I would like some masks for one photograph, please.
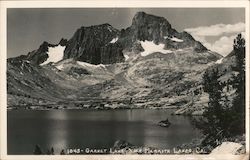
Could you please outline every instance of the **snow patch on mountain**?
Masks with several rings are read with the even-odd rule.
[[[221,64],[223,59],[223,58],[220,59],[215,62],[217,64]]]
[[[164,36],[165,39],[170,39],[171,41],[178,42],[183,42],[183,40],[181,39],[175,38],[177,37],[172,37]]]
[[[124,55],[125,59],[126,62],[129,58],[129,56],[128,55]]]
[[[77,60],[77,64],[84,67],[97,68],[104,68],[105,69],[106,68],[105,65],[101,64],[96,65],[84,62],[78,61]]]
[[[115,43],[118,39],[118,37],[114,38],[109,42],[111,43]]]
[[[177,37],[173,37],[169,39],[176,42],[183,42],[183,40],[181,39],[175,38]]]
[[[113,32],[113,28],[110,26],[108,26],[108,30],[111,32]]]
[[[63,46],[59,45],[55,47],[48,47],[48,53],[47,51],[48,56],[47,60],[40,65],[45,65],[51,62],[55,63],[63,59],[64,51],[66,46]]]
[[[54,66],[59,70],[63,70],[64,68],[63,64],[57,66]]]
[[[159,52],[165,54],[171,53],[173,52],[169,50],[165,50],[164,48],[164,44],[158,44],[158,45],[156,44],[152,41],[140,41],[141,46],[143,47],[144,51],[140,53],[142,57],[143,56],[147,56],[153,53]]]

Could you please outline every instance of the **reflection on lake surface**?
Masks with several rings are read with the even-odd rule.
[[[32,154],[36,144],[40,145],[44,152],[48,149],[52,147],[55,149],[55,153],[58,154],[62,149],[77,148],[83,149],[88,148],[111,148],[116,140],[124,140],[138,146],[155,147],[161,149],[169,149],[185,143],[191,142],[193,138],[200,136],[199,131],[192,126],[188,118],[183,116],[170,116],[172,110],[129,109],[125,110],[52,110],[46,111],[24,110],[18,110],[8,111],[8,154]],[[167,118],[173,124],[168,128],[161,127],[157,125],[158,122]]]

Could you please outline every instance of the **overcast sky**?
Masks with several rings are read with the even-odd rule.
[[[86,9],[83,8],[79,9],[7,9],[7,51],[8,57],[14,57],[23,54],[27,54],[28,52],[38,48],[43,41],[47,41],[54,44],[58,43],[61,38],[71,38],[76,29],[82,26],[87,26],[105,23],[109,23],[114,27],[119,29],[127,27],[131,25],[131,21],[135,13],[139,11],[144,11],[147,13],[165,17],[177,31],[181,31],[185,30],[192,34],[194,38],[202,42],[207,47],[212,50],[216,51],[223,55],[228,54],[232,49],[233,40],[237,33],[244,32],[245,30],[245,14],[243,8],[217,8],[211,9],[201,8],[197,9],[191,8],[187,9],[181,8],[158,8],[153,9],[143,8],[144,9],[136,8],[106,8],[98,9],[92,8]]]

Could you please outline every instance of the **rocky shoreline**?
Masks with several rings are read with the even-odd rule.
[[[70,100],[54,102],[31,103],[18,104],[12,103],[8,104],[7,110],[12,110],[25,109],[30,110],[41,110],[64,109],[88,109],[101,110],[124,109],[177,109],[171,114],[176,115],[187,115],[191,116],[202,115],[206,101],[201,103],[201,98],[196,98],[194,103],[190,102],[190,99],[185,96],[176,96],[174,97],[168,97],[152,99],[147,98],[127,99],[114,99],[112,100],[108,99],[96,98],[80,100]]]
[[[21,105],[15,106],[8,106],[7,110],[17,110],[21,109],[30,110],[72,110],[70,109],[78,110],[76,109],[83,110],[89,109],[94,110],[106,110],[123,109],[175,109],[180,108],[177,106],[171,106],[155,107],[151,106],[151,107],[139,105],[131,105],[133,106],[125,105],[125,104],[117,106],[115,105],[101,105],[97,106],[91,105],[87,105],[83,107],[79,106],[75,106],[71,105],[72,106],[63,105],[51,104],[49,105],[27,105],[19,106]]]

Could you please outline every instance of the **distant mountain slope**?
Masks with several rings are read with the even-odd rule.
[[[70,90],[68,88],[66,92],[66,90],[57,85],[57,83],[46,74],[45,69],[39,66],[31,64],[28,60],[9,59],[7,63],[7,83],[9,104],[16,105],[24,103],[24,104],[31,103],[31,104],[35,103],[39,104],[41,102],[56,102],[63,97],[65,97]]]

